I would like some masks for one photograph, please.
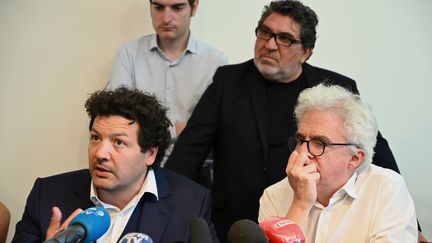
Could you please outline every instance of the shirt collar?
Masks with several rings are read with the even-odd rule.
[[[335,193],[335,196],[346,193],[349,196],[354,199],[357,197],[357,191],[355,185],[356,180],[358,176],[358,172],[356,171],[355,171],[343,187]]]
[[[195,37],[193,36],[191,32],[190,33],[185,53],[197,53],[197,41]],[[164,52],[159,48],[159,47],[157,43],[157,35],[155,34],[151,36],[149,48],[150,51],[157,50],[162,53]]]
[[[142,196],[146,193],[150,193],[154,195],[157,201],[158,200],[159,200],[158,194],[156,177],[152,168],[149,168],[149,170],[145,180],[141,187],[139,192],[138,193],[128,204],[125,208],[126,209],[128,208],[130,204],[135,204],[135,202],[139,201]],[[90,200],[97,206],[105,207],[109,205],[100,200],[97,194],[94,184],[93,185],[93,180],[91,180],[90,191]]]

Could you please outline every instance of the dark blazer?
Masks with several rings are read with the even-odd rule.
[[[211,195],[209,190],[178,174],[159,168],[154,169],[158,189],[159,201],[151,194],[144,194],[140,202],[143,207],[136,207],[122,235],[131,232],[140,232],[149,235],[155,242],[163,242],[188,241],[189,235],[189,222],[196,217],[201,217],[208,221],[210,230],[213,234],[213,238],[217,243],[216,234],[210,221],[211,207]],[[51,208],[56,205],[61,209],[64,221],[76,208],[84,209],[95,206],[90,200],[90,183],[91,179],[88,170],[80,170],[49,177],[37,179],[29,196],[22,219],[17,223],[15,235],[12,242],[41,242],[45,240],[45,234],[50,222]]]
[[[213,197],[213,220],[220,240],[224,241],[227,231],[233,222],[240,219],[247,218],[256,221],[258,215],[259,199],[264,189],[285,177],[286,162],[268,161],[268,129],[269,123],[267,119],[266,106],[265,79],[255,67],[252,59],[244,63],[220,67],[214,75],[213,82],[204,93],[194,110],[186,127],[179,137],[165,167],[192,178],[196,178],[208,153],[213,149],[214,164]],[[323,82],[340,85],[358,94],[355,81],[334,72],[304,64],[303,71],[306,78],[306,86],[311,87]],[[398,171],[394,157],[385,139],[379,133],[374,163],[378,165]]]

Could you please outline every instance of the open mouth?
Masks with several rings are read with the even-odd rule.
[[[98,165],[95,167],[95,171],[94,171],[96,176],[101,177],[105,177],[109,176],[112,172],[108,169],[102,166]]]

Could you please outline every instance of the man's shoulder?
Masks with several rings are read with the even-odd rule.
[[[290,185],[287,177],[284,177],[283,179],[271,185],[265,189],[265,192],[268,193],[278,195],[283,194],[283,193],[288,191],[292,191],[292,189]]]
[[[394,182],[399,182],[404,180],[404,179],[401,175],[394,171],[390,169],[385,168],[372,164],[371,163],[370,168],[369,175],[377,179],[386,180]]]
[[[221,50],[209,44],[208,43],[196,38],[193,38],[193,42],[194,40],[199,50],[208,52],[212,52],[225,55]]]
[[[351,78],[349,77],[334,71],[319,67],[317,67],[307,63],[304,63],[303,66],[304,72],[306,76],[311,83],[312,84],[311,86],[315,85],[319,83],[323,83],[336,84],[344,86],[351,86],[355,85],[355,81]]]
[[[208,189],[203,186],[184,176],[170,170],[162,168],[158,168],[154,169],[155,174],[158,185],[162,184],[162,186],[164,182],[161,180],[165,180],[173,193],[184,192],[193,193],[202,192],[200,193],[205,193],[209,192],[209,189]]]
[[[39,178],[39,180],[50,183],[51,182],[56,182],[76,180],[79,181],[85,180],[89,180],[91,179],[90,174],[88,169],[80,169],[82,170],[77,170],[63,173],[49,176],[45,177]]]
[[[404,178],[399,174],[392,170],[371,164],[369,167],[360,173],[358,182],[365,183],[368,185],[371,185],[371,187],[384,187],[389,188],[393,187],[397,188],[404,184],[405,184]]]
[[[251,59],[244,62],[235,64],[225,65],[218,68],[218,72],[220,73],[239,74],[247,73],[253,70],[256,70],[255,63],[254,65],[253,59]]]
[[[228,58],[225,53],[221,50],[199,39],[195,38],[192,35],[191,37],[195,44],[196,51],[196,55],[197,54],[206,58],[206,62],[213,60],[219,63],[226,64],[228,63]]]
[[[156,34],[151,34],[147,35],[141,36],[140,37],[129,40],[121,44],[119,48],[121,51],[121,49],[125,49],[131,52],[131,51],[134,52],[138,49],[143,46],[148,46],[152,41],[152,40],[156,38],[155,35]]]

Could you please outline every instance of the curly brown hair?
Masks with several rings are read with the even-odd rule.
[[[172,125],[166,115],[166,108],[160,104],[156,97],[148,93],[135,89],[131,89],[124,87],[120,87],[114,90],[105,90],[97,91],[90,95],[85,104],[86,110],[90,118],[89,129],[91,129],[95,119],[98,116],[111,116],[118,115],[127,118],[133,122],[137,122],[139,126],[138,137],[138,143],[143,153],[154,147],[158,148],[158,152],[153,166],[159,166],[164,156],[166,148],[167,148],[171,139],[169,128]]]

